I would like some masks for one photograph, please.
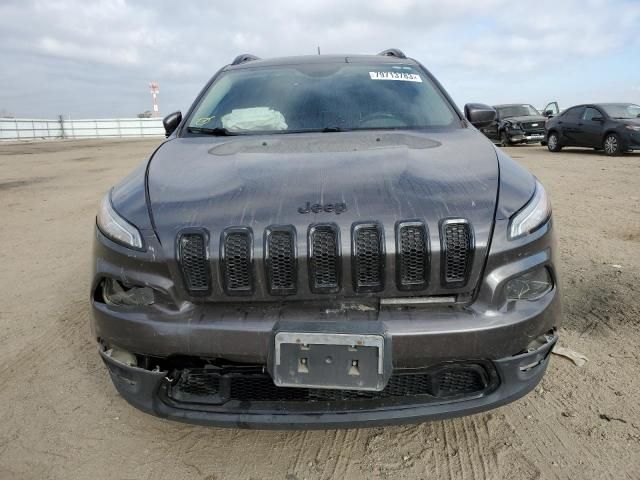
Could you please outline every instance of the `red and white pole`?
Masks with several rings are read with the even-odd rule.
[[[157,100],[157,96],[159,92],[159,86],[158,82],[154,81],[153,81],[149,84],[151,95],[152,93],[152,116],[156,118],[159,114],[159,109]]]

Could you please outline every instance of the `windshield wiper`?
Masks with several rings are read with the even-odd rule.
[[[189,126],[187,129],[188,132],[193,133],[202,133],[210,135],[219,136],[227,136],[238,135],[235,133],[231,132],[225,128],[215,127],[217,128],[193,127]]]
[[[337,126],[327,126],[329,127],[325,127],[320,131],[324,133],[333,132],[341,132],[345,131],[341,128]]]

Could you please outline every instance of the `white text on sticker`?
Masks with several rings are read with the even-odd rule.
[[[423,82],[420,76],[412,73],[394,72],[369,72],[371,80],[393,80],[415,82]]]

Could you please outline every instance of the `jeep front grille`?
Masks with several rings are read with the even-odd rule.
[[[465,220],[459,219],[444,221],[442,225],[442,247],[444,259],[444,268],[442,274],[444,284],[448,287],[461,287],[465,285],[467,281],[472,258],[472,237],[469,223]]]
[[[369,291],[376,291],[384,289],[384,243],[382,230],[380,224],[366,223],[364,224],[355,224],[353,228],[352,237],[352,257],[354,289],[359,292]]]
[[[207,249],[208,236],[203,232],[185,232],[180,234],[178,238],[178,257],[186,289],[193,295],[205,295],[209,293],[211,289]]]
[[[337,226],[330,224],[321,224],[310,227],[308,235],[309,255],[309,278],[311,290],[315,293],[334,293],[340,290],[340,266],[339,233]]]
[[[221,266],[225,292],[231,295],[237,295],[250,294],[253,290],[253,270],[252,266],[253,242],[253,236],[250,229],[241,227],[233,227],[225,230],[222,235],[221,248]]]
[[[296,293],[297,287],[297,282],[296,237],[293,227],[284,226],[280,227],[270,227],[265,232],[265,254],[264,252],[266,274],[269,290],[272,295],[284,295]]]
[[[255,292],[272,295],[319,294],[337,293],[343,289],[343,266],[348,269],[346,295],[355,293],[378,292],[391,287],[390,292],[426,290],[429,286],[433,268],[438,268],[442,286],[446,288],[463,288],[469,283],[474,254],[474,235],[470,223],[464,219],[445,219],[440,224],[440,245],[439,264],[433,264],[428,226],[421,219],[396,222],[394,241],[385,242],[384,226],[377,222],[353,223],[350,233],[351,252],[345,259],[341,255],[340,227],[333,223],[314,224],[309,227],[305,241],[297,238],[296,229],[291,225],[267,226],[262,237],[255,240],[264,248],[256,250],[261,260],[254,265],[254,235],[251,228],[238,226],[225,229],[220,237],[218,262],[208,256],[209,234],[205,229],[190,228],[179,233],[176,242],[177,255],[185,289],[191,296],[203,296],[222,291],[228,295],[251,295]],[[307,251],[306,265],[299,265],[297,253]],[[301,285],[299,275],[308,276],[309,289]],[[219,268],[220,276],[211,275],[210,268]]]
[[[416,290],[423,289],[428,285],[429,269],[428,237],[425,224],[420,221],[414,221],[410,222],[402,222],[396,225],[397,267],[397,278],[398,288],[404,290]]]

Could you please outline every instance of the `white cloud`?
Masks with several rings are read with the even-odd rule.
[[[35,73],[48,75],[47,87],[52,96],[62,97],[69,85],[57,79],[61,71],[79,78],[88,77],[86,88],[80,82],[76,89],[77,105],[68,105],[68,110],[85,112],[92,107],[83,96],[101,82],[100,89],[106,95],[122,95],[123,89],[130,92],[125,100],[106,103],[113,106],[146,102],[147,97],[134,97],[137,88],[145,96],[148,80],[156,77],[164,86],[161,104],[184,108],[208,77],[238,54],[247,52],[268,56],[314,53],[318,44],[324,53],[374,53],[385,48],[400,47],[448,80],[453,89],[487,97],[499,95],[502,89],[498,82],[524,81],[534,75],[574,65],[596,62],[605,57],[640,47],[637,31],[640,20],[640,3],[635,1],[569,0],[563,2],[539,0],[534,5],[508,0],[453,0],[446,2],[431,0],[342,0],[199,2],[100,0],[21,1],[4,0],[0,6],[0,56],[10,73],[0,80],[0,106],[16,111],[59,108],[42,102],[26,106]],[[118,116],[119,110],[105,113]],[[493,88],[485,94],[480,88]]]

